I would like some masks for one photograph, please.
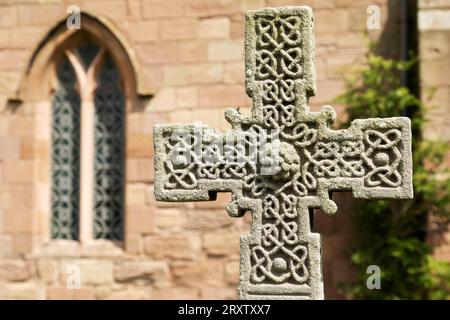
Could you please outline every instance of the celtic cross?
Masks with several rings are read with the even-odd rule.
[[[349,129],[333,130],[329,128],[335,119],[335,111],[327,105],[318,112],[309,112],[308,98],[315,94],[314,40],[312,10],[308,7],[285,7],[249,11],[246,15],[245,69],[247,94],[253,99],[252,116],[244,116],[234,109],[228,109],[224,115],[233,128],[224,134],[204,125],[157,125],[154,130],[155,164],[155,198],[162,201],[199,201],[214,200],[217,192],[232,192],[232,199],[226,209],[230,216],[239,217],[249,210],[252,215],[251,234],[241,236],[241,253],[239,295],[244,299],[324,299],[321,269],[321,246],[319,234],[310,232],[310,209],[319,208],[329,215],[336,214],[337,206],[330,197],[330,191],[352,191],[355,198],[389,198],[404,199],[412,197],[411,131],[409,118],[366,119],[353,121]]]

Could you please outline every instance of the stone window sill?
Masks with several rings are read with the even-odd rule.
[[[35,257],[49,257],[53,258],[64,257],[85,257],[108,258],[122,257],[128,254],[123,249],[123,243],[110,241],[111,240],[93,240],[81,243],[73,240],[51,240],[40,247],[34,254]]]

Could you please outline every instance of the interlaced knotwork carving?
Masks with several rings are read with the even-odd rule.
[[[232,191],[233,197],[226,209],[231,216],[238,217],[248,211],[252,211],[252,233],[241,238],[241,280],[239,290],[242,298],[271,298],[278,294],[284,298],[300,297],[323,298],[323,291],[320,266],[320,238],[310,230],[310,208],[321,208],[326,214],[335,214],[337,207],[329,197],[329,190],[352,190],[355,196],[361,198],[388,197],[407,198],[412,196],[410,164],[410,123],[405,118],[360,120],[353,122],[350,128],[338,131],[329,129],[336,116],[331,107],[325,107],[319,112],[310,112],[307,103],[309,96],[314,94],[312,12],[306,7],[293,8],[268,9],[247,13],[246,66],[246,81],[247,91],[253,100],[252,117],[245,116],[231,108],[224,113],[233,130],[223,134],[204,126],[187,125],[159,126],[155,129],[156,169],[155,195],[158,200],[182,201],[211,199],[210,194],[219,191]]]
[[[296,99],[295,90],[295,80],[300,79],[302,74],[302,69],[301,32],[300,34],[301,20],[299,17],[293,17],[270,19],[261,17],[256,20],[256,79],[262,88],[264,124],[267,128],[289,127],[295,124],[294,113],[295,108],[294,105]]]
[[[399,172],[399,168],[402,155],[399,150],[399,145],[402,137],[401,132],[397,129],[392,129],[386,132],[382,132],[374,130],[367,130],[364,134],[364,143],[368,146],[363,156],[363,157],[370,170],[366,175],[364,180],[367,185],[371,187],[383,186],[394,187],[399,187],[402,183],[402,177]]]
[[[261,244],[253,247],[251,255],[252,263],[251,282],[256,283],[274,283],[278,284],[288,282],[304,283],[308,278],[308,271],[305,264],[308,255],[306,247],[299,241],[298,232],[298,226],[296,220],[298,214],[297,209],[297,197],[281,193],[278,197],[268,194],[263,200],[263,215]]]

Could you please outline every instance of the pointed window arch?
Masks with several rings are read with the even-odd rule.
[[[56,64],[56,86],[52,107],[52,193],[51,238],[56,239],[65,239],[86,241],[93,239],[123,240],[124,218],[124,154],[125,96],[122,79],[118,68],[108,50],[98,42],[86,35],[82,35],[70,42],[70,46],[64,47]]]

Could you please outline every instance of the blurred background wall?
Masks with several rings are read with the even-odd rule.
[[[220,193],[216,202],[171,204],[156,202],[153,195],[153,150],[152,131],[155,123],[201,122],[222,130],[229,129],[224,117],[224,109],[239,106],[242,113],[248,113],[251,106],[244,89],[244,11],[268,6],[307,5],[312,7],[315,15],[317,95],[309,101],[313,112],[326,104],[332,104],[341,120],[345,118],[345,107],[333,104],[333,98],[342,93],[345,77],[353,66],[364,63],[367,50],[366,31],[370,39],[380,39],[380,47],[398,57],[400,41],[400,12],[397,1],[301,0],[124,0],[62,1],[0,0],[0,298],[15,299],[195,299],[199,298],[216,299],[235,298],[239,272],[239,235],[249,231],[249,216],[239,219],[229,218],[224,209],[230,195]],[[124,234],[119,241],[93,239],[86,241],[52,239],[50,230],[52,169],[51,154],[51,106],[55,89],[51,86],[59,55],[72,39],[64,25],[69,5],[77,5],[81,10],[81,33],[85,22],[98,45],[110,51],[120,72],[126,98],[125,124]],[[429,137],[450,137],[448,108],[450,99],[449,74],[450,1],[422,1],[418,8],[423,99],[440,107],[429,111]],[[339,284],[354,279],[347,248],[352,239],[349,194],[336,194],[334,198],[340,208],[337,217],[327,217],[316,211],[314,230],[322,234],[325,295],[328,299],[343,297],[339,290]],[[434,229],[429,241],[437,241],[436,254],[443,259],[450,259],[449,232]],[[377,5],[381,13],[380,29],[367,29],[367,7]],[[81,288],[73,291],[67,285],[73,265],[81,271]],[[433,101],[428,101],[426,91],[437,88]],[[91,222],[80,211],[80,225]]]

